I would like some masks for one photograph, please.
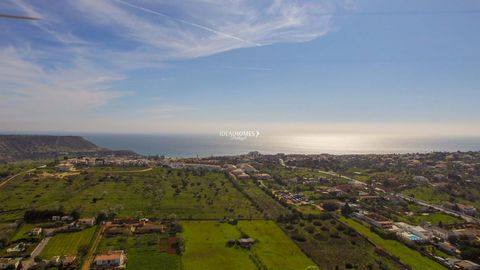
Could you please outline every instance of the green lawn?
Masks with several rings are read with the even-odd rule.
[[[443,257],[441,258],[448,259],[455,258],[455,256],[450,255],[431,245],[427,246],[426,245],[426,250],[430,253],[436,256]]]
[[[438,225],[440,221],[444,224],[451,224],[463,222],[463,220],[459,218],[449,215],[441,213],[433,213],[435,214],[423,215],[419,215],[408,217],[406,218],[411,222],[416,224],[420,224],[424,222],[429,222],[433,225]]]
[[[185,252],[182,257],[183,264],[185,270],[207,269],[211,270],[224,269],[236,270],[234,269],[256,270],[255,264],[250,260],[248,252],[242,249],[225,247],[228,239],[235,239],[239,237],[240,233],[235,226],[220,223],[213,221],[193,221],[191,222],[183,222],[183,231],[182,236],[185,241]]]
[[[450,196],[446,193],[439,191],[435,188],[430,186],[418,186],[420,187],[410,188],[412,189],[403,190],[402,193],[408,196],[412,196],[418,199],[428,202],[439,204],[444,203],[442,202],[448,201],[449,197]]]
[[[471,200],[467,200],[461,196],[457,196],[449,195],[448,193],[431,186],[420,186],[413,188],[407,189],[402,191],[402,194],[409,196],[413,196],[418,199],[435,204],[441,205],[445,202],[451,201],[452,198],[456,203],[470,204],[480,209],[480,200],[477,199],[480,198],[480,191],[467,187],[460,185],[456,185],[455,189],[460,192],[469,193],[473,196]]]
[[[274,223],[270,221],[241,221],[237,224],[240,230],[259,242],[252,248],[251,252],[255,253],[261,262],[269,269],[283,269],[287,270],[302,269],[306,269],[310,267],[309,269],[318,269],[313,261],[304,255],[297,245]]]
[[[369,228],[358,222],[352,219],[341,217],[340,220],[347,225],[354,229],[359,233],[363,235],[373,242],[378,246],[382,248],[393,255],[399,258],[404,263],[410,266],[414,269],[419,270],[427,269],[432,270],[438,269],[444,270],[446,268],[428,258],[423,256],[418,252],[409,248],[403,244],[397,241],[393,240],[385,240],[375,233],[371,232]]]
[[[304,269],[315,264],[303,254],[300,250],[280,229],[276,224],[270,221],[242,221],[237,225],[222,224],[214,221],[194,221],[183,223],[184,231],[182,235],[185,241],[186,247],[185,253],[182,259],[185,270],[207,269],[211,270],[220,269],[257,269],[261,264],[268,269]],[[239,239],[241,232],[242,231],[258,241],[251,250],[247,250],[236,247],[227,247],[226,244],[229,239]]]
[[[69,255],[75,255],[78,253],[78,249],[82,246],[89,245],[95,233],[96,227],[92,227],[79,232],[69,233],[64,233],[58,234],[52,237],[39,256],[44,259],[49,259],[54,256]]]
[[[302,213],[306,215],[312,214],[314,215],[318,215],[323,213],[324,211],[321,210],[315,206],[311,205],[294,205],[294,207]]]
[[[156,234],[143,234],[145,235],[131,236],[126,236],[104,237],[102,239],[96,253],[111,250],[115,250],[122,249],[126,251],[128,260],[127,266],[127,270],[181,270],[182,268],[181,256],[164,253],[160,253],[159,238],[162,235]]]

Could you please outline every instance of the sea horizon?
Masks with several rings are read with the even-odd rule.
[[[457,152],[480,151],[480,136],[405,136],[338,134],[292,135],[277,136],[270,135],[240,139],[228,137],[223,137],[218,134],[137,134],[105,133],[61,132],[1,132],[1,134],[36,135],[63,135],[80,136],[100,146],[113,150],[130,150],[143,155],[163,155],[169,157],[194,157],[227,156],[245,154],[253,151],[257,151],[263,154],[275,154],[279,153],[290,154],[330,154],[337,155],[360,154],[394,154],[440,152]]]

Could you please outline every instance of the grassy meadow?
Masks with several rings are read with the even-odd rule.
[[[237,225],[233,225],[211,221],[191,221],[183,223],[184,230],[182,234],[186,244],[185,253],[182,257],[184,269],[188,270],[205,269],[215,270],[216,269],[286,269],[305,269],[310,266],[315,266],[315,263],[305,256],[301,251],[276,224],[270,221],[240,221]],[[258,241],[250,250],[243,249],[238,247],[227,247],[226,244],[229,239],[238,239],[243,233]]]
[[[245,219],[256,219],[264,217],[229,181],[222,173],[207,173],[199,175],[178,170],[169,170],[158,168],[149,171],[127,170],[108,170],[95,168],[78,175],[61,178],[51,174],[46,174],[39,176],[26,176],[20,177],[3,187],[0,193],[0,201],[5,202],[0,207],[0,221],[10,221],[21,218],[27,209],[55,209],[61,206],[65,211],[80,210],[82,216],[86,217],[95,216],[101,211],[115,211],[119,217],[140,217],[145,216],[162,218],[175,213],[179,218],[194,219],[217,219],[225,217]]]
[[[129,236],[123,236],[103,237],[97,249],[97,252],[105,252],[111,250],[115,250],[122,249],[126,251],[128,259],[127,270],[179,270],[183,269],[182,266],[181,256],[174,254],[169,254],[160,252],[159,238],[165,236],[158,234],[143,234],[145,235]]]
[[[54,256],[69,255],[76,255],[82,246],[88,246],[92,240],[94,234],[97,227],[92,227],[79,232],[69,233],[61,233],[54,236],[50,239],[45,247],[40,254],[40,257],[44,259],[49,259]]]

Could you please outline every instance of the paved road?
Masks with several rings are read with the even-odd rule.
[[[367,184],[363,182],[347,176],[339,174],[339,173],[323,171],[322,170],[318,170],[318,172],[330,175],[335,177],[339,177],[348,180],[353,183],[357,185],[362,185],[366,186]]]
[[[18,176],[20,176],[20,175],[35,171],[38,168],[34,168],[26,171],[21,172],[10,177],[4,181],[0,183],[0,188],[1,188],[7,184],[12,180]]]
[[[45,237],[45,238],[41,240],[41,241],[37,246],[32,252],[27,260],[22,261],[23,269],[27,269],[34,264],[34,259],[40,254],[51,238],[52,237]]]

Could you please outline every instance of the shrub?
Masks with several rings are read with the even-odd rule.
[[[291,238],[296,241],[301,242],[305,242],[306,240],[306,238],[298,234],[294,234],[296,235],[292,235]]]

